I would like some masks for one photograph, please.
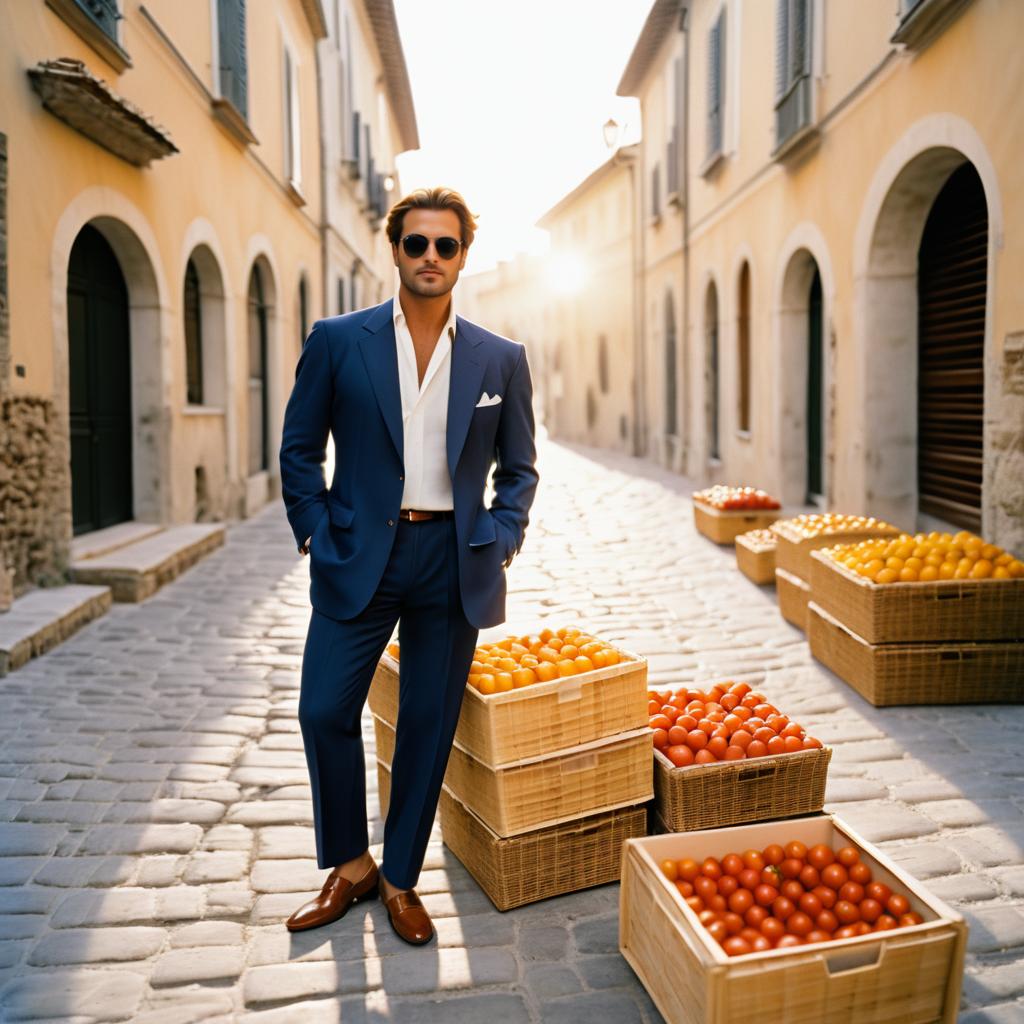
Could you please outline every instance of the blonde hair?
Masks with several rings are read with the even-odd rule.
[[[407,195],[394,205],[389,212],[386,227],[386,234],[391,244],[398,244],[401,239],[405,214],[413,209],[453,210],[460,220],[461,240],[466,249],[472,244],[477,226],[476,217],[469,209],[463,197],[455,190],[443,187],[436,187],[429,189],[423,188],[417,189]]]

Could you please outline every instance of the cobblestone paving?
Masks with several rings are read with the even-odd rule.
[[[414,950],[393,937],[380,905],[358,906],[334,926],[291,937],[283,919],[322,883],[314,859],[308,784],[296,719],[298,672],[308,612],[306,564],[297,557],[282,512],[277,506],[230,530],[226,546],[143,605],[117,607],[62,646],[0,682],[0,1020],[262,1021],[553,1022],[653,1022],[661,1019],[617,950],[617,886],[608,886],[499,914],[434,833],[419,888],[439,930],[437,944]],[[971,929],[962,1022],[1024,1020],[1024,707],[873,709],[812,660],[802,635],[781,620],[771,590],[758,590],[736,572],[731,554],[694,534],[686,481],[632,459],[548,444],[542,448],[542,485],[526,547],[511,571],[510,628],[580,622],[648,657],[655,684],[764,673],[764,686],[834,749],[828,804],[969,918]],[[365,718],[373,843],[380,843],[372,728]]]

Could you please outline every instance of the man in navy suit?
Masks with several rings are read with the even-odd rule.
[[[303,657],[299,717],[312,787],[318,865],[333,868],[319,896],[301,907],[286,923],[295,932],[339,919],[354,901],[380,894],[396,933],[415,945],[429,941],[434,928],[414,889],[420,871],[480,629],[505,620],[505,570],[521,546],[537,484],[531,381],[524,348],[455,315],[451,294],[474,236],[476,221],[459,194],[449,189],[416,190],[392,208],[386,226],[401,284],[395,298],[379,306],[316,321],[304,345],[284,421],[280,461],[284,502],[301,553],[310,555],[312,614]],[[400,693],[389,812],[385,824],[383,862],[379,871],[368,851],[364,758],[360,720],[373,672],[397,622],[400,647]],[[336,466],[329,489],[322,470],[328,433],[335,439]],[[483,494],[493,465],[493,499],[485,506]]]

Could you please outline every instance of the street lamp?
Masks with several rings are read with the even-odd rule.
[[[621,127],[612,117],[603,125],[603,133],[606,146],[610,149],[615,149],[621,132]]]

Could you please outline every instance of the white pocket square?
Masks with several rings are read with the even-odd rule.
[[[476,405],[476,408],[480,408],[492,406],[499,404],[502,400],[501,396],[497,394],[490,396],[485,391]]]

